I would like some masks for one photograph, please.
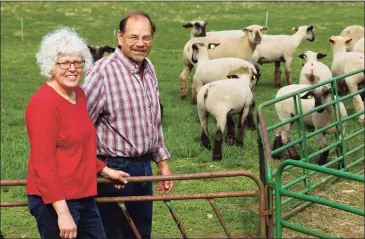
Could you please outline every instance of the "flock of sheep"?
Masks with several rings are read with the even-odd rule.
[[[182,26],[186,28],[191,28],[190,40],[185,44],[183,52],[183,70],[180,75],[180,98],[186,97],[188,92],[188,84],[193,67],[196,67],[192,85],[192,103],[197,104],[198,114],[201,125],[201,144],[210,151],[211,147],[207,127],[208,115],[212,115],[217,120],[217,129],[214,141],[212,160],[222,160],[222,145],[224,141],[229,145],[236,144],[240,146],[244,146],[244,131],[246,124],[251,130],[256,128],[253,118],[254,102],[254,88],[260,77],[260,65],[268,63],[275,63],[274,84],[276,88],[281,86],[281,78],[280,63],[284,61],[287,85],[278,90],[276,98],[331,78],[340,75],[364,68],[364,28],[360,26],[348,26],[337,36],[333,36],[328,39],[332,46],[333,58],[331,69],[318,60],[327,55],[310,51],[306,51],[299,56],[303,61],[303,67],[300,75],[299,84],[292,84],[291,65],[296,49],[304,40],[315,41],[313,26],[303,26],[291,28],[295,33],[291,35],[264,35],[268,28],[260,25],[251,25],[239,30],[230,30],[210,32],[206,32],[207,21],[191,21]],[[332,101],[331,90],[331,85],[325,85],[303,93],[301,97],[303,112]],[[333,106],[322,108],[311,114],[304,117],[304,124],[317,129],[325,127],[335,120]],[[350,93],[356,92],[364,87],[364,73],[359,73],[337,82],[340,96]],[[295,114],[293,98],[289,98],[275,104],[276,113],[281,121],[287,120]],[[291,124],[287,124],[277,129],[273,145],[274,149],[289,143]],[[104,51],[109,52],[115,50],[107,46],[89,46],[95,61],[103,56]],[[274,158],[300,158],[294,145],[284,153],[278,153]],[[364,103],[362,97],[358,94],[352,97],[356,112],[364,111]],[[321,148],[326,147],[325,133],[335,133],[335,126],[318,134],[318,141]],[[235,137],[234,123],[232,118],[235,114],[239,114],[238,132]],[[328,162],[328,150],[320,155],[319,164],[324,164]],[[347,116],[346,108],[341,101],[340,106],[340,113],[343,117]],[[359,116],[359,122],[364,123],[364,113]],[[227,135],[225,139],[223,133],[227,123]]]

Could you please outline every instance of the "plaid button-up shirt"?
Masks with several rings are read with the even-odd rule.
[[[168,159],[170,156],[164,144],[159,103],[159,94],[156,75],[153,66],[149,60],[145,60],[142,65],[143,74],[138,65],[123,55],[118,47],[114,53],[97,61],[88,71],[82,86],[87,98],[87,105],[89,114],[96,128],[98,145],[96,154],[108,156],[137,157],[147,153],[154,153],[156,162],[163,160]]]

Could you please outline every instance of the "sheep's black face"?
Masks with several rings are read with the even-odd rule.
[[[317,107],[321,105],[329,102],[332,101],[332,95],[331,97],[332,90],[331,88],[327,86],[322,86],[324,87],[317,88],[312,91],[314,91],[315,101],[315,107]],[[318,113],[322,113],[323,112],[325,108],[322,108],[317,110]]]
[[[307,34],[306,39],[311,42],[312,42],[316,39],[315,38],[313,31],[313,26],[309,26],[307,29]]]

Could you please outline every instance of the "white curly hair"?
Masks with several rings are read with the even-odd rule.
[[[58,57],[67,54],[75,55],[81,57],[85,62],[83,69],[85,73],[89,68],[93,62],[93,59],[85,40],[79,36],[75,30],[68,27],[61,26],[52,32],[44,36],[41,42],[39,51],[36,55],[37,63],[39,66],[41,75],[50,78],[53,76],[54,70],[57,63]]]

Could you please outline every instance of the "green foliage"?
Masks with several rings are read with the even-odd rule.
[[[327,54],[323,61],[327,65],[331,65],[332,55],[328,39],[332,35],[338,35],[347,25],[363,25],[364,20],[363,3],[349,2],[215,2],[1,2],[1,179],[22,179],[26,178],[29,149],[25,129],[23,117],[26,104],[31,96],[45,80],[40,76],[38,67],[35,63],[35,56],[43,36],[61,25],[72,27],[91,44],[99,44],[116,45],[113,32],[118,27],[119,21],[126,12],[133,9],[140,9],[150,13],[157,26],[157,30],[149,58],[154,62],[158,77],[161,96],[161,101],[164,106],[164,117],[163,122],[165,142],[172,156],[169,162],[174,174],[208,172],[231,170],[249,170],[259,176],[258,152],[256,131],[246,131],[246,140],[244,148],[224,146],[223,162],[211,161],[211,153],[200,145],[200,126],[196,111],[196,106],[191,104],[191,94],[184,100],[179,98],[180,88],[179,76],[182,69],[182,49],[191,32],[181,26],[190,20],[208,20],[207,30],[241,29],[251,24],[265,25],[266,10],[268,12],[268,34],[292,34],[289,28],[302,25],[313,25],[316,39],[313,43],[306,41],[297,49],[296,56],[306,50],[311,50]],[[208,202],[203,200],[173,201],[174,207],[190,237],[200,237],[217,235],[224,236],[222,229]],[[257,199],[248,198],[218,199],[216,204],[220,208],[230,230],[254,237],[258,235]],[[232,179],[181,181],[175,182],[174,194],[255,190],[254,184],[246,178],[230,178]],[[1,230],[6,238],[26,238],[38,236],[35,220],[25,208],[1,208]],[[181,236],[166,208],[161,202],[156,202],[154,208],[153,237],[175,238]],[[274,97],[277,91],[273,86],[274,65],[262,65],[262,77],[255,90],[256,106]],[[25,201],[24,188],[13,188],[1,189],[1,201]],[[302,66],[299,58],[295,57],[292,64],[292,74],[296,83]],[[265,117],[273,122],[279,121],[273,108],[265,112]],[[359,122],[353,120],[348,127],[349,132],[354,132],[360,128]],[[211,140],[215,131],[215,121],[210,118],[209,125]],[[350,100],[347,105],[349,114],[355,112]],[[315,151],[318,147],[314,141],[308,150]],[[24,23],[23,41],[20,24],[22,18]],[[282,85],[286,85],[283,76]]]

